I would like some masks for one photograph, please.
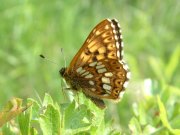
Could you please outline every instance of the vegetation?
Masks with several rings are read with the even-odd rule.
[[[180,30],[180,11],[180,2],[174,0],[154,1],[148,0],[144,1],[136,0],[131,1],[121,0],[101,0],[97,1],[71,0],[62,1],[58,0],[50,1],[35,0],[27,1],[21,0],[17,1],[7,0],[1,0],[0,9],[0,63],[1,67],[0,74],[0,125],[4,124],[0,129],[0,134],[20,134],[24,135],[31,134],[90,134],[94,135],[99,134],[117,135],[122,134],[163,135],[180,134],[180,61],[180,44],[179,40]],[[77,97],[68,92],[63,93],[61,79],[59,75],[59,69],[64,67],[64,59],[60,49],[62,48],[68,64],[80,47],[94,26],[105,18],[117,18],[121,25],[123,35],[125,58],[130,68],[132,76],[129,85],[121,102],[117,104],[106,102],[108,106],[104,111],[100,110],[81,94]],[[38,55],[43,54],[57,63],[56,65],[43,60]],[[7,102],[13,97],[17,97],[12,102]],[[21,98],[25,100],[23,106]],[[13,116],[9,117],[11,113]]]

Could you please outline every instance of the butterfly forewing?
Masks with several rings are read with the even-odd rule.
[[[76,68],[80,66],[84,66],[82,65],[85,64],[95,61],[99,60],[106,57],[106,56],[103,55],[107,55],[110,57],[108,58],[117,59],[117,58],[117,54],[119,58],[118,59],[121,59],[122,55],[122,49],[121,45],[122,43],[120,37],[119,28],[118,24],[115,20],[112,20],[106,19],[97,25],[91,32],[81,48],[80,49],[71,62],[70,66],[69,71],[71,67],[72,68]],[[114,25],[113,21],[116,23]]]
[[[98,106],[101,108],[104,108],[104,104],[103,99],[109,99],[118,100],[122,94],[129,78],[130,74],[127,66],[122,59],[123,51],[123,46],[122,37],[120,31],[120,27],[117,21],[113,19],[113,20],[106,19],[97,25],[92,31],[80,49],[71,62],[69,67],[65,71],[63,76],[73,89],[82,89],[82,92],[94,102]]]

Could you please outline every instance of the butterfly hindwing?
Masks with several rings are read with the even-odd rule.
[[[119,61],[115,60],[109,60],[105,59],[98,62],[91,63],[87,66],[86,66],[81,70],[77,70],[77,73],[75,73],[79,76],[75,78],[80,79],[82,79],[82,81],[79,81],[79,83],[85,94],[91,96],[95,98],[107,99],[111,99],[118,100],[120,95],[118,94],[125,89],[124,85],[123,85],[127,79],[126,77],[127,71],[124,69],[123,64],[119,63]],[[83,81],[84,79],[85,81],[85,82]]]

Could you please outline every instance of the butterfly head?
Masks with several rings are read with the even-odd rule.
[[[64,76],[66,68],[64,67],[62,68],[61,68],[59,72],[62,77]]]

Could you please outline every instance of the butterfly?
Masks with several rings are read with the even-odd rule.
[[[120,25],[116,19],[109,20],[111,19],[105,19],[96,26],[91,32],[78,52],[74,57],[68,67],[61,68],[59,72],[61,76],[62,76],[73,91],[82,91],[86,97],[90,99],[96,106],[102,109],[106,108],[104,101],[104,99],[109,99],[118,102],[123,95],[126,87],[127,87],[128,81],[130,77],[130,73],[129,69],[127,65],[123,59],[123,45],[121,32]]]

